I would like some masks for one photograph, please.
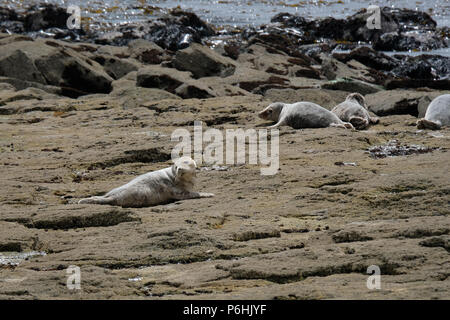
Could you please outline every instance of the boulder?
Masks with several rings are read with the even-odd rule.
[[[153,65],[139,69],[137,76],[137,86],[149,88],[156,88],[160,89],[165,90],[171,93],[175,93],[176,88],[192,79],[190,72],[179,71],[175,69]]]
[[[160,64],[161,62],[169,60],[170,58],[166,51],[154,43],[143,39],[137,39],[129,42],[128,45],[129,50],[128,50],[131,55],[131,57],[143,63],[148,64]]]
[[[329,80],[333,80],[341,78],[349,78],[356,79],[372,83],[376,82],[371,69],[355,60],[351,60],[346,63],[337,60],[329,56],[321,55],[322,64],[321,65],[321,73]]]
[[[195,13],[184,11],[178,8],[170,11],[170,14],[160,19],[163,24],[155,25],[151,28],[150,38],[146,38],[164,48],[172,50],[182,49],[187,47],[193,42],[200,43],[202,38],[215,35],[215,31],[211,26],[200,19]]]
[[[66,9],[56,6],[52,4],[43,4],[38,6],[33,6],[27,10],[27,13],[24,19],[24,26],[27,31],[37,31],[47,29],[53,27],[67,29],[67,21],[70,16],[70,14],[66,12]]]
[[[223,82],[230,85],[237,86],[242,89],[251,92],[260,94],[260,88],[264,86],[264,91],[272,87],[290,87],[291,83],[289,79],[283,76],[276,75],[246,67],[238,67],[233,75],[229,77],[223,79]]]
[[[304,57],[304,55],[299,49],[299,45],[308,44],[314,43],[314,39],[307,32],[303,32],[296,29],[288,28],[283,28],[275,26],[267,26],[262,30],[249,38],[248,43],[249,45],[258,44],[263,44],[273,48],[274,49],[285,53],[293,57]]]
[[[393,56],[400,61],[399,65],[395,68],[391,70],[391,74],[397,77],[413,79],[424,79],[429,80],[450,78],[450,57],[438,55],[429,55],[426,54],[417,56],[397,55]]]
[[[439,80],[415,79],[396,79],[392,80],[388,80],[385,84],[386,89],[391,90],[401,88],[426,88],[438,90],[448,90],[450,87],[450,80],[448,79]]]
[[[423,117],[430,102],[436,97],[449,92],[450,91],[437,91],[429,92],[423,91],[411,92],[411,90],[394,90],[390,91],[385,91],[367,95],[365,98],[368,109],[377,115],[382,116],[404,114],[409,114],[415,116]]]
[[[176,8],[158,19],[151,21],[138,22],[120,26],[117,30],[105,35],[101,38],[96,39],[96,42],[104,44],[127,45],[131,40],[138,39],[144,39],[155,43],[162,48],[174,51],[186,48],[193,42],[200,43],[202,38],[215,35],[214,29],[209,25],[200,19],[196,14]]]
[[[0,76],[12,77],[17,79],[62,87],[74,88],[81,93],[109,93],[111,90],[111,83],[112,79],[97,62],[91,60],[71,49],[52,46],[40,40],[34,41],[23,41],[15,42],[1,48],[0,53]]]
[[[215,76],[226,77],[232,75],[234,72],[237,64],[231,59],[220,55],[211,49],[207,47],[194,43],[185,49],[177,51],[172,63],[175,68],[182,71],[189,71],[193,74],[194,78],[200,78],[210,76]]]
[[[405,51],[416,49],[426,50],[447,47],[446,42],[440,31],[436,29],[436,23],[428,13],[414,10],[383,7],[381,11],[381,29],[369,29],[366,25],[370,14],[365,8],[344,19],[336,19],[332,17],[310,21],[302,17],[284,13],[279,14],[272,18],[272,22],[275,22],[284,27],[282,32],[276,31],[276,27],[272,26],[266,29],[259,38],[268,42],[284,43],[285,47],[293,47],[289,42],[296,41],[301,45],[321,38],[354,43],[363,42],[372,44],[374,49],[390,51],[396,50]]]
[[[402,51],[415,50],[426,51],[446,47],[444,40],[438,33],[422,32],[413,31],[409,32],[395,32],[387,33],[383,34],[373,42],[372,48],[379,51]]]
[[[291,57],[280,51],[276,52],[271,48],[265,45],[259,44],[254,44],[247,47],[244,53],[241,53],[238,59],[238,62],[247,67],[258,70],[277,75],[295,77],[303,77],[316,79],[320,79],[320,73],[310,66],[316,61],[306,56]]]
[[[121,59],[114,56],[106,55],[96,55],[92,58],[101,65],[102,65],[104,69],[107,73],[109,75],[114,79],[119,79],[129,73],[133,71],[137,71],[140,67],[140,63],[133,59],[127,59],[123,58]]]
[[[372,84],[362,81],[354,79],[348,78],[341,78],[324,84],[321,86],[323,89],[336,90],[351,92],[357,92],[364,95],[381,91],[383,88],[377,85]]]
[[[385,54],[376,51],[368,47],[361,47],[353,50],[349,53],[341,54],[333,54],[333,57],[345,63],[351,60],[355,60],[359,62],[368,67],[372,68],[376,70],[390,71],[399,65],[399,61]]]
[[[217,96],[226,95],[225,86],[232,87],[227,84],[219,82],[217,86],[221,89],[216,93],[210,82],[217,84],[217,80],[211,81],[210,78],[203,78],[200,80],[193,79],[190,72],[179,71],[175,69],[152,65],[139,70],[137,74],[137,86],[148,88],[157,88],[179,96],[185,99],[194,98],[208,98]]]
[[[200,82],[196,81],[190,81],[192,82],[185,83],[179,86],[175,91],[176,94],[181,97],[185,99],[197,98],[201,99],[205,99],[210,98],[215,96],[214,94],[207,86]]]

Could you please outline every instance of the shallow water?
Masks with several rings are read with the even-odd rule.
[[[178,6],[186,10],[191,10],[198,14],[201,18],[215,25],[231,25],[236,26],[251,25],[255,26],[270,22],[271,17],[280,12],[296,13],[308,18],[332,16],[338,18],[347,17],[362,8],[367,8],[370,4],[403,8],[415,9],[428,12],[437,22],[439,26],[450,26],[450,0],[423,0],[419,1],[403,0],[309,0],[302,1],[296,0],[187,0],[158,0],[154,1],[138,0],[15,0],[0,0],[0,5],[12,7],[16,9],[43,2],[52,3],[64,6],[73,4],[81,7],[83,17],[90,17],[94,23],[120,23],[143,20],[160,15],[162,9],[174,8]]]

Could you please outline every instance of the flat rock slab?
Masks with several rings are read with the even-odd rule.
[[[225,134],[227,129],[265,129],[269,123],[258,118],[257,113],[286,92],[286,98],[320,101],[331,106],[344,98],[347,92],[336,90],[269,88],[265,96],[253,94],[203,99],[180,99],[152,88],[133,89],[137,74],[130,73],[115,83],[115,94],[53,99],[9,101],[3,107],[15,112],[2,115],[0,124],[0,167],[4,192],[0,194],[0,254],[26,257],[14,265],[0,265],[0,297],[20,299],[68,298],[187,299],[380,299],[446,299],[450,288],[448,280],[449,192],[448,176],[449,168],[450,129],[444,128],[434,136],[413,126],[417,118],[409,114],[383,116],[380,123],[360,132],[335,128],[293,130],[287,127],[280,128],[280,169],[275,176],[261,176],[259,165],[199,164],[195,190],[215,193],[215,198],[180,201],[148,208],[125,208],[75,204],[80,198],[102,194],[129,181],[139,174],[171,166],[171,151],[177,142],[170,139],[175,129],[184,129],[193,134],[193,121],[202,121],[204,131],[214,127]],[[403,145],[419,145],[431,148],[433,152],[373,159],[369,148],[387,144],[394,139]],[[67,268],[72,265],[81,267],[82,292],[67,290]],[[378,264],[382,273],[382,290],[367,290],[367,267]],[[232,85],[245,81],[245,68],[238,68],[233,76],[202,78]],[[407,90],[408,95],[435,94],[440,92]],[[312,85],[311,78],[289,78],[294,82]],[[246,80],[257,81],[259,70],[254,71]],[[148,101],[139,100],[140,92],[148,94]],[[11,88],[5,86],[3,93],[11,93]]]

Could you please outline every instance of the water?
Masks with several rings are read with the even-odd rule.
[[[204,20],[215,25],[248,26],[256,26],[270,22],[270,18],[280,12],[287,12],[301,15],[307,18],[313,18],[331,16],[339,19],[350,15],[362,8],[367,8],[370,4],[400,8],[406,8],[428,12],[437,22],[439,26],[450,26],[450,0],[423,0],[419,1],[403,0],[309,0],[302,1],[296,0],[244,0],[177,0],[158,0],[154,1],[138,0],[18,0],[0,0],[0,6],[7,6],[17,9],[23,8],[31,4],[46,3],[53,3],[61,6],[78,5],[82,10],[82,16],[92,24],[114,24],[146,20],[159,15],[167,9],[177,7],[195,12]]]

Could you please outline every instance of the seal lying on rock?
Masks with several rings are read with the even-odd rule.
[[[357,129],[360,130],[367,128],[371,124],[375,124],[379,122],[379,118],[375,117],[371,117],[367,109],[364,97],[358,93],[353,93],[348,95],[345,101],[341,103],[334,107],[331,111],[339,117],[342,121],[349,122]]]
[[[438,130],[444,126],[450,126],[450,94],[445,94],[435,98],[429,105],[425,114],[425,117],[417,121],[417,125],[418,129],[427,129]]]
[[[190,191],[193,187],[196,173],[196,162],[189,157],[181,157],[175,161],[171,167],[147,173],[137,177],[128,183],[112,190],[103,196],[98,196],[82,199],[77,203],[82,204],[101,204],[116,205],[124,207],[143,207],[167,203],[173,200],[183,200],[188,199],[212,197],[215,194],[207,193],[201,193]]]
[[[288,104],[277,102],[271,104],[257,115],[262,119],[278,122],[274,125],[268,128],[275,128],[284,125],[288,125],[295,129],[306,128],[320,128],[331,127],[348,128],[353,129],[353,126],[349,123],[341,121],[337,116],[326,109],[312,102],[300,102],[292,104]]]

